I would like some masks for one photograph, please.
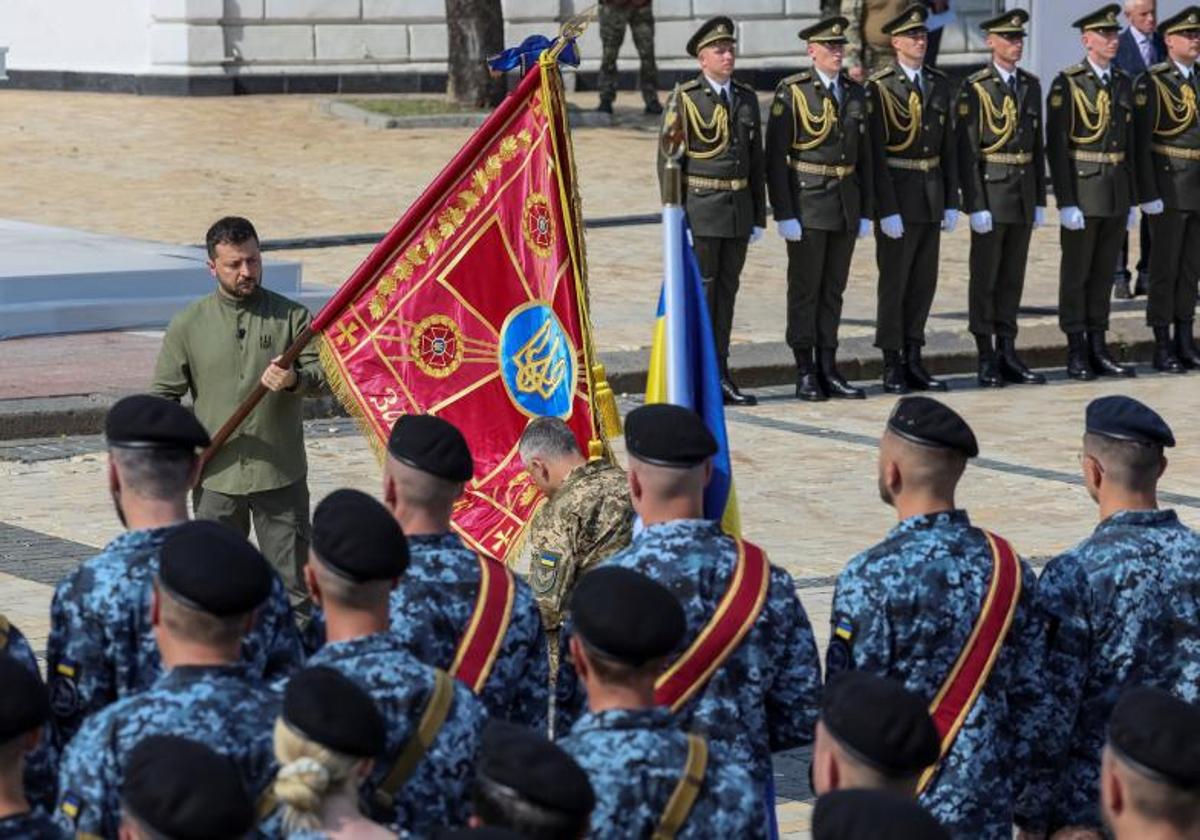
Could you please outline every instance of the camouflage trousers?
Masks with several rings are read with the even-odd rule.
[[[654,52],[654,21],[652,3],[638,8],[601,4],[599,8],[600,33],[603,46],[598,85],[601,102],[611,102],[615,99],[617,90],[617,60],[619,50],[624,40],[626,27],[631,30],[634,44],[639,56],[639,85],[646,103],[657,102],[657,70]]]

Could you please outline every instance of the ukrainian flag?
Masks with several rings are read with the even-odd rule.
[[[645,399],[646,403],[667,402],[688,407],[702,416],[718,444],[718,451],[713,460],[712,480],[706,489],[704,505],[706,518],[720,521],[726,533],[740,536],[740,522],[732,478],[731,463],[717,355],[698,265],[688,241],[688,227],[683,207],[668,205],[663,207],[664,255],[664,279],[657,310]]]

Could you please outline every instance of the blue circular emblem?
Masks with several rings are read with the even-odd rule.
[[[518,410],[529,416],[556,416],[566,420],[572,412],[577,373],[575,348],[554,311],[546,302],[534,301],[512,310],[501,328],[498,348],[500,371],[508,396]]]

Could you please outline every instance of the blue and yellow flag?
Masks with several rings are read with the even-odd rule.
[[[713,476],[706,490],[704,508],[706,518],[720,521],[727,534],[740,535],[740,522],[732,478],[731,461],[720,381],[720,370],[700,273],[692,248],[688,244],[688,225],[682,207],[669,205],[663,208],[664,249],[664,279],[657,310],[645,399],[646,403],[669,403],[686,406],[702,416],[718,444],[718,451],[713,460]]]

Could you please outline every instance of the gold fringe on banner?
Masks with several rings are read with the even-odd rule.
[[[622,426],[614,394],[607,380],[605,366],[601,363],[597,362],[592,365],[593,380],[595,384],[595,410],[599,412],[602,426],[605,436],[609,438],[619,436],[622,432]]]
[[[361,434],[367,439],[378,461],[382,465],[386,456],[386,448],[344,378],[341,367],[327,337],[323,333],[316,338],[319,343],[318,353],[320,362],[324,370],[328,386],[336,399],[344,407],[355,422]]]

